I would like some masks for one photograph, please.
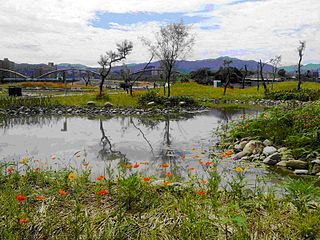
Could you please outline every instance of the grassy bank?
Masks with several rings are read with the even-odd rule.
[[[236,138],[253,137],[262,140],[268,139],[278,146],[284,146],[293,150],[294,157],[307,159],[309,156],[313,158],[320,155],[320,100],[295,109],[285,109],[281,107],[272,109],[253,118],[249,116],[243,116],[242,121],[231,126],[232,128],[230,132],[233,137]]]
[[[7,166],[1,169],[0,180],[0,212],[1,216],[0,227],[0,239],[161,239],[316,239],[320,237],[320,210],[319,206],[320,189],[312,183],[308,183],[301,180],[291,180],[282,186],[285,192],[281,197],[277,197],[273,191],[262,193],[259,187],[251,190],[245,189],[244,175],[246,170],[240,167],[236,168],[228,189],[218,189],[220,179],[213,165],[207,165],[207,171],[209,178],[205,180],[195,174],[191,174],[191,180],[182,186],[172,186],[176,178],[167,172],[166,164],[158,167],[164,172],[165,181],[155,186],[155,179],[151,176],[146,176],[139,174],[141,166],[125,166],[114,178],[110,179],[103,176],[91,178],[89,170],[78,173],[71,171],[62,171],[54,172],[26,166],[24,174],[19,174],[14,167]]]

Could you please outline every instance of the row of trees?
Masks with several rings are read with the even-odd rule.
[[[184,59],[191,51],[195,42],[195,38],[191,31],[190,27],[181,22],[179,23],[172,23],[165,26],[161,27],[160,31],[155,34],[155,41],[151,41],[145,38],[141,38],[142,42],[147,48],[150,53],[150,59],[143,69],[139,74],[131,73],[129,69],[125,67],[122,71],[123,78],[130,91],[131,96],[132,94],[132,87],[143,75],[154,58],[155,59],[160,60],[162,75],[164,76],[164,93],[166,96],[166,85],[167,87],[167,96],[170,97],[171,93],[170,85],[174,74],[176,62],[180,59]],[[99,59],[101,81],[99,85],[99,95],[103,95],[103,87],[109,75],[114,64],[126,59],[128,55],[132,52],[133,46],[132,42],[126,40],[119,44],[118,43],[115,51],[109,51],[105,54],[100,56],[100,61]],[[281,60],[281,56],[276,56],[267,62],[263,62],[260,60],[257,67],[258,75],[260,78],[265,92],[268,92],[268,88],[263,74],[263,70],[266,64],[272,65],[273,69],[272,87],[276,77]],[[230,60],[225,60],[222,67],[225,84],[224,87],[224,94],[226,94],[227,87],[230,85],[231,77],[235,70],[231,67],[232,61]],[[305,48],[305,42],[300,42],[298,50],[299,55],[298,72],[298,90],[301,91],[301,63]],[[245,84],[245,80],[249,72],[245,64],[244,69],[241,69],[242,87],[244,88]]]

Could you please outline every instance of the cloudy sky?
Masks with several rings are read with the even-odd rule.
[[[196,43],[189,60],[212,58],[216,58],[220,56],[230,56],[242,59],[267,60],[276,55],[282,55],[284,65],[297,64],[297,48],[300,40],[306,40],[307,46],[303,63],[320,63],[320,0],[165,0],[18,0],[0,0],[0,58],[7,57],[15,62],[44,63],[51,61],[58,63],[64,62],[85,64],[91,66],[96,66],[100,54],[115,47],[116,43],[126,39],[131,40],[134,45],[134,52],[127,58],[129,63],[148,61],[149,54],[139,40],[141,36],[151,39],[159,27],[171,22],[177,22],[181,20],[192,26],[192,30],[196,36]]]

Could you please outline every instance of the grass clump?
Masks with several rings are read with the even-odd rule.
[[[292,100],[305,101],[303,102],[310,101],[315,101],[320,99],[320,90],[312,89],[302,89],[301,91],[297,91],[296,89],[294,90],[287,90],[277,91],[271,92],[266,94],[266,98],[274,100]]]
[[[294,157],[299,158],[308,158],[308,156],[320,156],[320,102],[318,101],[293,109],[287,109],[282,107],[274,108],[260,114],[253,118],[249,118],[243,115],[243,121],[236,123],[232,126],[231,135],[236,138],[253,137],[263,140],[268,139],[278,146],[284,146],[293,150]]]
[[[110,178],[103,176],[93,177],[88,169],[78,173],[72,170],[48,171],[27,166],[20,174],[14,165],[8,166],[3,165],[0,174],[0,212],[1,216],[0,227],[0,239],[144,239],[302,239],[315,239],[320,237],[320,219],[319,196],[320,190],[314,183],[292,180],[285,185],[284,194],[277,197],[273,191],[265,193],[255,190],[246,189],[245,174],[246,170],[240,167],[236,168],[228,187],[219,189],[220,177],[214,168],[208,167],[206,180],[194,174],[188,182],[179,185],[171,183],[175,181],[175,175],[167,175],[164,180],[158,184],[152,176],[146,176],[140,173],[138,166],[125,170],[121,169],[116,177]]]
[[[56,102],[55,99],[51,97],[42,97],[32,98],[28,97],[24,98],[20,97],[16,97],[0,96],[0,108],[6,109],[7,108],[14,108],[23,106],[26,107],[49,107],[57,104],[57,100]]]

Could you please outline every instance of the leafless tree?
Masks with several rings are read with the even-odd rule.
[[[121,43],[122,44],[117,44],[117,50],[115,51],[110,51],[106,52],[106,54],[100,56],[100,60],[98,62],[101,67],[100,72],[101,81],[99,85],[99,94],[101,97],[103,90],[103,86],[106,79],[110,73],[113,64],[121,61],[122,60],[126,59],[127,55],[131,53],[133,46],[132,42],[126,40]]]
[[[230,65],[232,62],[232,60],[227,60],[225,59],[223,63],[224,68],[223,66],[223,68],[226,69],[227,72],[226,77],[224,88],[224,95],[226,95],[226,91],[228,86],[229,86],[230,82]]]
[[[150,40],[142,39],[143,43],[147,46],[150,52],[158,59],[159,59],[164,72],[165,82],[168,86],[168,97],[170,97],[170,86],[171,80],[177,60],[185,58],[191,51],[195,40],[194,36],[190,32],[190,27],[186,25],[182,22],[178,23],[172,23],[160,28],[162,29],[155,35],[155,41],[153,44]],[[165,90],[165,83],[164,85],[164,92]]]
[[[88,86],[90,84],[91,86],[91,80],[93,77],[93,76],[89,71],[85,71],[87,72],[82,76],[82,78],[84,81],[86,86]]]
[[[259,65],[259,69],[261,81],[264,88],[264,92],[265,94],[268,93],[268,88],[264,79],[263,70],[263,69],[266,64],[267,63],[262,62],[262,61],[260,58]]]
[[[297,50],[298,50],[299,57],[298,68],[298,86],[297,90],[300,91],[301,89],[302,80],[301,77],[301,64],[304,53],[306,46],[306,42],[304,41],[300,41],[300,44]]]
[[[245,80],[248,74],[248,71],[247,66],[245,63],[244,68],[245,69],[242,77],[242,89],[246,88],[245,87]]]
[[[278,73],[278,68],[280,64],[282,59],[281,55],[277,56],[273,57],[275,58],[270,59],[270,64],[272,65],[273,69],[272,73],[273,73],[272,85],[272,89],[273,89],[273,85],[276,77],[277,71]]]

